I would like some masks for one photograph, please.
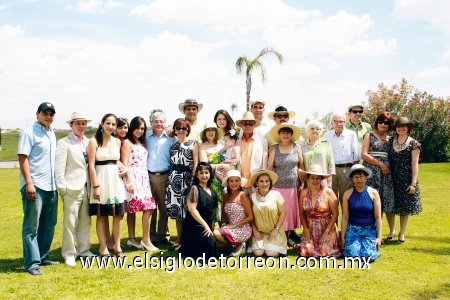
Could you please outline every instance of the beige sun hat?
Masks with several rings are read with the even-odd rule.
[[[241,177],[241,175],[240,171],[233,169],[228,171],[226,176],[222,181],[222,186],[225,187],[228,185],[228,179],[231,177],[239,177],[241,181],[241,187],[245,186],[247,179]]]
[[[65,122],[69,124],[70,124],[74,121],[79,120],[84,120],[88,123],[92,121],[91,120],[86,118],[84,114],[80,112],[73,112],[71,115],[71,119]]]
[[[288,113],[290,119],[294,118],[296,114],[294,111],[287,111],[289,110],[285,107],[281,105],[280,105],[275,108],[275,111],[268,113],[268,118],[274,120],[275,118],[275,114],[282,113]]]
[[[330,174],[323,173],[323,171],[322,169],[319,165],[315,164],[314,164],[309,166],[307,171],[300,170],[298,171],[298,175],[303,181],[307,180],[307,174],[320,176],[324,179],[329,177],[332,175]]]
[[[298,140],[301,134],[300,129],[296,126],[291,124],[283,123],[273,127],[270,131],[270,134],[272,138],[276,143],[280,143],[281,139],[279,133],[279,131],[283,128],[289,128],[294,132],[292,133],[290,141],[293,142],[294,142]]]
[[[197,106],[199,113],[202,110],[203,106],[203,104],[202,103],[198,103],[197,100],[193,99],[194,98],[190,98],[188,99],[187,99],[183,102],[179,104],[179,110],[183,115],[184,113],[184,108],[187,106]]]
[[[275,172],[267,170],[262,170],[252,175],[250,179],[250,185],[254,187],[256,187],[256,181],[259,176],[264,174],[268,175],[272,183],[272,187],[275,184],[278,178],[278,176]]]
[[[205,136],[206,130],[206,129],[211,128],[217,129],[216,130],[217,140],[219,140],[223,137],[223,133],[222,129],[218,128],[215,122],[208,122],[204,124],[203,129],[200,133],[199,135],[202,139],[203,141],[203,137],[206,141],[206,134]]]
[[[243,121],[255,121],[255,127],[259,126],[261,123],[261,121],[256,119],[255,118],[253,113],[249,112],[245,112],[243,115],[242,119],[236,121],[236,125],[240,127],[241,127]]]
[[[348,107],[347,111],[350,112],[353,108],[358,107],[362,108],[364,111],[364,106],[361,104],[353,104],[349,106]]]
[[[264,102],[266,101],[258,100],[254,100],[249,102],[251,108],[254,104],[259,103],[263,104],[264,107],[266,103]]]

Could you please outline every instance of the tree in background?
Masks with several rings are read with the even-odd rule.
[[[252,82],[251,77],[253,71],[259,68],[261,72],[262,82],[264,83],[266,79],[266,72],[264,64],[262,60],[263,57],[268,54],[273,54],[277,57],[280,64],[282,63],[284,59],[281,53],[272,48],[266,47],[259,54],[259,55],[252,60],[249,60],[245,55],[238,58],[235,65],[237,72],[241,74],[245,73],[246,77],[246,111],[250,111],[250,97]]]
[[[389,88],[382,83],[378,85],[378,91],[373,92],[369,90],[366,94],[369,102],[365,106],[365,112],[364,117],[372,126],[378,113],[385,111],[391,112],[394,119],[399,116],[408,117],[414,125],[411,135],[422,144],[421,159],[422,162],[440,162],[448,160],[450,149],[450,97],[445,98],[440,98],[418,90],[408,83],[405,78],[398,83]]]
[[[232,117],[234,118],[234,112],[238,110],[238,105],[236,103],[232,103],[231,106]]]

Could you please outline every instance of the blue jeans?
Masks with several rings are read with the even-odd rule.
[[[55,226],[57,222],[58,199],[58,195],[57,191],[45,191],[35,187],[36,191],[36,197],[33,201],[26,198],[26,185],[21,190],[24,216],[22,228],[22,236],[24,263],[25,270],[29,270],[40,265],[41,263],[49,260],[49,253],[54,233]]]

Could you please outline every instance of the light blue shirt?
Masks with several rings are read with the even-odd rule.
[[[27,156],[30,169],[30,173],[34,186],[45,191],[56,191],[56,186],[54,178],[55,172],[56,142],[56,138],[54,132],[50,127],[47,131],[42,125],[37,122],[35,122],[33,126],[27,128],[20,133],[19,138],[17,155],[23,154]],[[22,173],[20,173],[20,186],[21,190],[26,183]]]
[[[361,158],[358,146],[357,135],[352,131],[344,128],[342,133],[338,137],[335,133],[335,130],[333,129],[329,131],[324,134],[324,138],[330,141],[332,149],[335,164],[342,164],[353,163],[360,160]]]
[[[170,169],[171,164],[170,155],[170,150],[172,143],[177,139],[168,136],[165,131],[164,131],[160,137],[156,136],[152,130],[147,132],[146,141],[148,153],[147,164],[147,169],[152,172],[162,172]]]

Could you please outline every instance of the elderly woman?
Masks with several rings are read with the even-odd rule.
[[[250,179],[250,184],[257,190],[251,196],[254,219],[252,223],[253,235],[250,248],[248,250],[256,256],[260,256],[265,255],[273,257],[287,253],[287,240],[284,229],[284,222],[286,215],[286,209],[283,196],[277,191],[271,189],[276,182],[278,177],[273,171],[263,170],[254,174]]]
[[[320,166],[325,173],[330,174],[335,174],[335,167],[332,149],[329,141],[325,139],[320,138],[320,134],[322,130],[322,124],[316,120],[312,120],[306,124],[306,130],[308,135],[308,139],[300,142],[300,145],[302,149],[304,166],[307,170],[313,164]],[[326,186],[331,187],[331,177],[327,179],[324,179],[321,183],[322,186]]]
[[[390,168],[390,164],[388,154],[391,145],[389,142],[391,138],[388,133],[393,127],[393,122],[392,115],[387,112],[382,112],[376,118],[373,131],[366,133],[363,139],[361,156],[364,160],[363,165],[372,170],[373,176],[367,180],[367,185],[378,190],[380,196],[382,207],[382,212],[385,212],[388,220],[392,219],[394,212],[394,192]],[[395,233],[395,227],[389,222],[390,232],[387,240],[392,240]]]
[[[301,243],[295,246],[301,256],[308,257],[320,257],[325,256],[340,257],[341,253],[339,249],[339,238],[338,229],[336,223],[339,214],[338,207],[338,200],[332,189],[320,186],[321,180],[325,179],[332,176],[324,173],[319,165],[311,165],[307,171],[300,170],[299,174],[303,179],[308,181],[309,187],[303,190],[300,196],[299,201],[301,221],[303,228],[303,233]]]
[[[372,262],[381,255],[378,251],[381,244],[382,234],[381,203],[378,191],[366,185],[367,179],[370,179],[373,175],[370,169],[360,164],[355,164],[345,174],[346,179],[353,182],[354,187],[344,193],[342,204],[341,245],[344,250],[343,255],[346,257],[363,257]]]
[[[394,126],[396,132],[390,148],[389,153],[394,189],[394,213],[400,215],[400,231],[398,237],[398,243],[404,243],[404,236],[409,215],[415,215],[422,211],[419,186],[418,177],[419,169],[418,164],[421,147],[420,143],[409,135],[414,125],[405,117],[399,117],[395,122]],[[390,227],[395,228],[395,216],[392,214],[386,214]]]
[[[277,174],[278,179],[274,185],[274,190],[278,191],[282,196],[284,200],[286,208],[286,217],[284,223],[284,228],[288,238],[293,231],[301,226],[299,213],[298,198],[301,184],[298,175],[299,168],[304,170],[302,151],[300,147],[296,142],[299,139],[300,133],[299,127],[289,124],[284,123],[279,125],[274,126],[269,133],[275,143],[274,150],[269,153],[268,170],[273,171]],[[288,239],[288,244],[293,247],[296,244],[290,239]]]
[[[252,229],[250,224],[253,219],[253,215],[250,200],[241,187],[241,173],[237,170],[230,170],[227,174],[222,183],[227,188],[227,192],[224,196],[223,201],[222,220],[221,228],[217,230],[214,230],[214,235],[219,242],[232,245],[236,249],[229,255],[234,256],[239,256],[245,252],[245,242],[251,237]]]

